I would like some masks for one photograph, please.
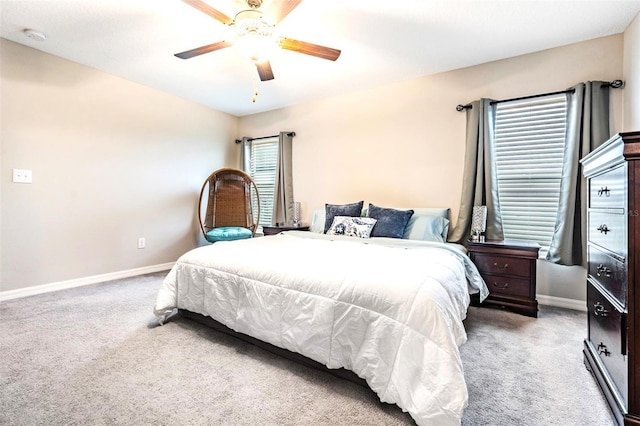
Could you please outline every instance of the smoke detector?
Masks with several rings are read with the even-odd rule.
[[[40,42],[42,42],[46,40],[46,36],[41,32],[35,30],[29,29],[24,29],[23,32],[27,37],[33,40]]]

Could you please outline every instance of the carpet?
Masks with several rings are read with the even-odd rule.
[[[0,303],[0,425],[412,425],[413,419],[394,405],[380,403],[376,395],[369,389],[293,362],[184,318],[177,318],[163,326],[158,326],[152,312],[156,294],[166,273],[158,273],[8,301]],[[462,420],[462,425],[613,425],[614,421],[604,399],[582,361],[582,341],[586,334],[586,313],[542,306],[537,320],[501,310],[471,307],[465,323],[470,339],[461,348],[469,395],[469,405]]]

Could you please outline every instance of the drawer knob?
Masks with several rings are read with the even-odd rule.
[[[606,224],[605,224],[598,226],[597,230],[606,235],[607,233],[611,231],[607,226]]]
[[[507,289],[509,285],[509,284],[505,282],[503,285],[499,285],[497,282],[493,282],[492,286],[503,289]]]
[[[607,350],[607,347],[601,342],[597,347],[598,353],[601,355],[607,356],[607,357],[611,355],[611,352]]]
[[[508,263],[506,263],[502,266],[501,266],[496,262],[494,262],[493,266],[497,268],[501,268],[505,270],[508,268]]]
[[[593,306],[594,306],[594,312],[595,316],[598,316],[605,317],[608,315],[608,311],[600,302],[596,302]]]
[[[600,188],[597,193],[599,197],[603,196],[603,195],[608,197],[610,192],[610,191],[606,186]]]
[[[599,277],[603,276],[607,278],[611,278],[611,270],[603,265],[604,264],[601,264],[597,266],[597,276]]]

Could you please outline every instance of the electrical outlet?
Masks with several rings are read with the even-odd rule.
[[[138,237],[138,243],[137,245],[138,249],[144,249],[146,246],[146,241],[144,237],[140,237],[139,239]]]
[[[22,169],[13,169],[13,182],[16,183],[32,183],[32,170]]]

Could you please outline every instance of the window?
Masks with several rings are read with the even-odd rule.
[[[562,170],[566,128],[566,113],[567,105],[566,94],[539,97],[523,100],[498,103],[496,111],[495,133],[496,167],[500,204],[505,239],[518,239],[538,242],[541,246],[540,257],[544,258],[548,252],[554,230],[559,203],[560,186]]]
[[[259,224],[262,226],[270,226],[272,223],[274,194],[276,186],[276,176],[279,139],[277,137],[257,140],[253,140],[251,144],[250,163],[250,174],[256,185],[260,198],[260,219]],[[257,201],[254,194],[252,199],[254,212],[258,212]]]

